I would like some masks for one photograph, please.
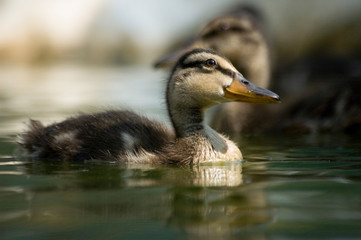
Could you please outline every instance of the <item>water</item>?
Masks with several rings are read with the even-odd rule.
[[[361,239],[361,141],[358,136],[332,135],[292,137],[286,136],[258,136],[239,139],[239,143],[245,158],[244,162],[211,166],[178,167],[166,166],[153,167],[141,165],[127,166],[111,163],[89,162],[84,163],[62,162],[49,162],[19,157],[19,150],[15,142],[16,134],[22,130],[27,118],[32,117],[50,123],[80,111],[95,111],[106,108],[131,108],[165,122],[164,102],[161,98],[164,74],[147,68],[93,69],[79,67],[58,66],[44,69],[29,69],[5,68],[0,73],[0,239]]]

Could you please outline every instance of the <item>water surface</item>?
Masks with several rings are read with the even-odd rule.
[[[29,117],[39,119],[49,123],[81,111],[88,112],[109,108],[130,108],[167,123],[162,96],[165,74],[147,68],[101,69],[61,66],[42,69],[3,68],[0,75],[0,239],[357,239],[361,238],[361,139],[357,136],[334,135],[308,136],[268,136],[244,137],[237,140],[245,157],[244,161],[217,165],[171,167],[167,166],[123,165],[115,163],[89,162],[50,162],[19,157],[20,151],[15,142],[17,134],[25,128],[24,123]]]

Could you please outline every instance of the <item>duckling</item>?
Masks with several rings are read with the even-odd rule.
[[[192,49],[197,48],[211,49],[227,57],[237,69],[249,80],[260,87],[267,88],[270,80],[270,67],[271,65],[269,44],[262,27],[260,14],[257,10],[250,7],[242,7],[239,11],[218,17],[209,22],[190,43],[157,61],[154,66],[157,68],[172,66],[178,58],[185,52]]]
[[[241,151],[231,140],[215,131],[204,122],[204,113],[207,108],[213,105],[230,101],[258,103],[276,103],[280,101],[279,96],[268,90],[259,87],[246,80],[226,58],[211,50],[201,49],[195,49],[186,53],[178,60],[170,74],[166,89],[166,101],[169,116],[173,126],[173,130],[157,122],[153,121],[129,111],[109,111],[101,113],[78,116],[46,127],[37,121],[31,121],[29,130],[20,135],[20,144],[31,156],[40,158],[70,160],[81,160],[96,159],[128,163],[167,164],[198,164],[208,162],[236,160],[242,159]]]
[[[208,23],[200,32],[191,43],[156,62],[155,67],[163,67],[171,65],[185,51],[199,47],[214,50],[227,57],[244,76],[253,83],[266,89],[270,84],[271,63],[270,56],[270,49],[269,44],[261,24],[261,17],[255,8],[248,7],[244,7],[235,13],[228,14],[217,18]],[[249,133],[261,128],[262,122],[257,122],[260,116],[264,115],[264,111],[269,111],[269,109],[264,109],[260,112],[258,106],[248,104],[228,103],[216,108],[211,121],[211,126],[220,131],[232,135],[235,133]]]

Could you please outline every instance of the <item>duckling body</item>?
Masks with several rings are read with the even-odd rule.
[[[22,145],[27,149],[30,154],[40,158],[50,158],[70,160],[77,159],[77,160],[106,158],[113,161],[120,156],[124,156],[128,153],[134,153],[138,152],[142,149],[151,152],[158,151],[160,147],[174,139],[174,135],[171,129],[166,128],[159,123],[140,116],[130,111],[108,111],[100,113],[81,115],[77,117],[73,117],[59,123],[56,123],[45,127],[38,121],[30,120],[30,131],[21,135],[22,141]]]
[[[175,66],[168,81],[166,95],[168,112],[173,125],[174,130],[132,112],[124,111],[109,111],[102,113],[87,115],[82,115],[45,127],[40,122],[31,121],[29,130],[20,136],[20,143],[30,155],[41,158],[71,160],[79,160],[96,159],[136,163],[151,163],[196,164],[207,162],[235,160],[242,159],[242,154],[236,145],[226,137],[218,133],[205,124],[203,119],[205,110],[215,104],[232,101],[267,103],[278,102],[279,98],[276,94],[256,86],[246,80],[232,65],[228,60],[213,51],[201,49],[195,49],[183,55]]]
[[[270,84],[271,65],[269,45],[264,32],[259,14],[252,10],[243,8],[235,13],[225,15],[217,18],[208,23],[200,32],[191,43],[179,50],[163,58],[154,65],[158,67],[170,66],[179,56],[184,51],[198,47],[208,49],[212,49],[227,57],[244,76],[253,83],[263,88],[267,88]],[[211,118],[211,126],[217,130],[228,135],[236,135],[239,133],[252,133],[260,131],[265,128],[268,123],[264,121],[258,121],[259,117],[263,117],[265,113],[271,114],[273,110],[267,107],[261,107],[249,104],[227,103],[216,107]]]
[[[31,120],[30,125],[30,131],[22,135],[22,144],[32,156],[40,158],[53,159],[73,160],[104,159],[108,161],[116,161],[138,163],[157,163],[161,162],[168,163],[184,164],[197,163],[193,160],[205,159],[205,161],[222,161],[242,159],[242,155],[238,147],[226,137],[218,134],[213,130],[209,128],[205,131],[199,133],[195,133],[183,138],[176,139],[173,130],[156,121],[152,121],[146,118],[129,111],[108,111],[102,113],[82,115],[45,127],[38,121]]]

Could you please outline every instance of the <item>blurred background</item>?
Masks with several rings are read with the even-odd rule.
[[[361,16],[360,17],[361,2],[352,0],[339,1],[335,0],[317,0],[302,2],[296,2],[284,0],[227,1],[174,1],[158,0],[151,2],[144,0],[124,1],[108,0],[66,0],[62,1],[48,0],[1,0],[0,5],[0,59],[2,64],[45,64],[72,61],[80,63],[95,64],[134,64],[151,62],[176,41],[181,41],[193,35],[212,19],[242,3],[246,3],[257,7],[265,16],[268,28],[274,43],[275,53],[282,64],[303,56],[316,53],[326,53],[343,56],[360,54]]]
[[[163,92],[164,81],[167,77],[167,71],[153,69],[151,64],[172,49],[198,33],[207,22],[241,4],[251,4],[263,13],[267,30],[272,46],[273,71],[276,77],[280,76],[280,83],[285,76],[285,69],[296,68],[291,74],[301,75],[305,73],[296,63],[316,57],[347,60],[346,73],[357,77],[361,76],[361,1],[349,0],[315,0],[311,1],[265,0],[243,1],[226,0],[222,1],[158,0],[152,1],[140,0],[0,0],[0,125],[1,133],[12,134],[24,128],[23,124],[29,117],[39,119],[49,123],[79,112],[86,112],[109,108],[130,108],[166,122],[164,107]],[[295,92],[299,85],[280,84],[279,89],[292,87]],[[336,68],[333,60],[332,64],[324,66],[325,70]]]

